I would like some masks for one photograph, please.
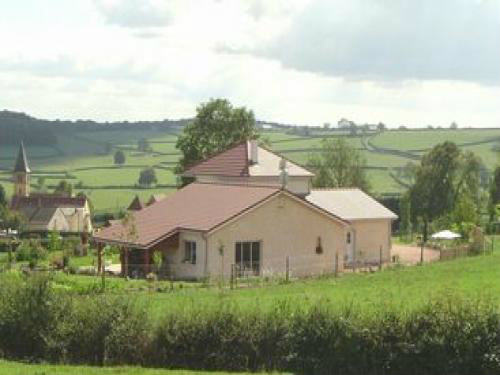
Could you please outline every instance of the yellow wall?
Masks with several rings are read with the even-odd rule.
[[[383,262],[387,262],[390,261],[391,235],[391,219],[380,219],[376,220],[363,220],[351,221],[355,232],[354,246],[356,251],[355,256],[355,261],[379,262],[380,256],[380,247],[382,247],[382,254]]]
[[[261,241],[261,276],[283,275],[285,271],[286,257],[289,256],[289,261],[291,276],[303,276],[312,274],[331,273],[335,268],[335,253],[338,252],[339,266],[339,271],[342,271],[345,246],[345,240],[346,226],[307,206],[283,194],[276,197],[231,223],[208,235],[208,248],[207,271],[213,277],[220,277],[221,272],[226,279],[230,274],[232,265],[235,261],[235,242],[240,241]],[[316,248],[320,236],[323,250],[323,254],[316,254]],[[222,245],[224,249],[223,260],[218,250]]]

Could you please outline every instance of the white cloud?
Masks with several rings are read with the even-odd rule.
[[[461,125],[499,126],[500,122],[499,88],[492,78],[490,62],[498,48],[485,57],[481,53],[491,42],[474,38],[483,33],[484,25],[470,32],[470,39],[481,45],[472,56],[469,47],[455,61],[469,60],[461,67],[477,66],[472,76],[458,79],[457,69],[448,71],[448,52],[460,53],[453,45],[463,43],[464,34],[451,27],[449,34],[435,33],[435,42],[428,36],[418,43],[432,52],[436,44],[447,42],[450,47],[435,58],[433,54],[413,67],[418,74],[408,74],[410,59],[402,52],[413,49],[398,42],[398,35],[394,35],[393,48],[381,47],[379,57],[357,63],[357,58],[377,52],[380,46],[369,42],[382,34],[386,39],[400,26],[407,37],[416,34],[429,35],[423,16],[415,14],[413,28],[403,27],[398,17],[390,17],[391,7],[380,8],[374,0],[368,7],[356,8],[356,1],[343,2],[332,12],[330,2],[305,0],[260,0],[238,1],[234,0],[106,1],[83,0],[76,2],[54,0],[53,16],[40,20],[20,5],[11,5],[3,14],[0,31],[5,42],[0,51],[0,78],[1,106],[8,109],[25,111],[44,118],[92,118],[98,120],[140,120],[189,117],[193,115],[197,104],[212,97],[226,97],[236,105],[244,105],[253,109],[259,119],[316,125],[346,117],[361,122],[385,122],[393,126],[404,124],[424,126],[428,124],[447,126],[453,119]],[[463,12],[448,7],[448,13],[463,21]],[[500,2],[484,1],[481,6],[496,7]],[[331,60],[333,52],[340,54],[346,61]],[[378,31],[373,25],[382,21],[393,24],[380,26]],[[425,0],[431,15],[436,12],[431,3]],[[485,25],[497,15],[483,16]],[[388,0],[384,4],[395,4],[393,0]],[[354,18],[353,9],[359,10]]]

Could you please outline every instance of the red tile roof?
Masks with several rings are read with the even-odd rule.
[[[125,236],[126,231],[121,222],[114,223],[97,234],[94,238],[97,242],[112,242],[133,243],[141,247],[150,247],[160,240],[168,237],[181,229],[185,229],[201,231],[208,231],[243,212],[266,199],[280,192],[280,188],[270,187],[223,185],[192,183],[173,194],[154,204],[132,213],[137,236]]]
[[[184,171],[186,175],[196,175],[203,174],[208,175],[241,176],[249,176],[249,172],[248,168],[249,164],[248,159],[248,142],[245,141],[227,150],[217,154],[212,157],[201,162]]]

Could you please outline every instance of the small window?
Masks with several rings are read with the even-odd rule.
[[[244,274],[252,273],[258,276],[260,268],[260,241],[254,241],[252,242],[236,242],[235,247],[235,262],[240,275]]]
[[[317,254],[321,254],[323,253],[323,249],[321,241],[321,237],[319,235],[317,239],[316,249],[315,249]]]
[[[352,233],[348,232],[346,238],[346,242],[347,244],[351,244],[351,234]]]
[[[184,262],[187,263],[196,264],[196,242],[194,241],[184,241]]]

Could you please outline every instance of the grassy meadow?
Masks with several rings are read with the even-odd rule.
[[[18,362],[0,360],[0,375],[75,375],[79,374],[92,375],[200,375],[204,374],[217,375],[236,374],[233,372],[207,371],[174,370],[142,368],[138,367],[124,366],[108,367],[86,366],[55,365],[49,364],[33,364]],[[242,375],[249,374],[260,374],[253,372],[251,373],[240,372],[236,373]],[[274,374],[272,373],[266,372],[266,374]]]
[[[76,191],[84,191],[91,199],[97,212],[114,211],[127,206],[137,193],[144,200],[154,193],[169,193],[173,191],[177,180],[173,170],[180,155],[174,146],[178,135],[164,131],[140,130],[126,130],[124,131],[99,131],[71,134],[60,133],[57,147],[27,146],[27,152],[33,172],[32,184],[36,184],[38,177],[45,176],[45,184],[49,190],[61,180],[65,179],[72,183]],[[380,133],[352,136],[346,133],[320,130],[311,130],[308,136],[301,136],[280,131],[264,131],[263,135],[269,142],[271,148],[295,162],[306,165],[310,156],[318,150],[322,137],[342,137],[350,144],[361,152],[367,162],[368,174],[373,192],[379,194],[398,193],[406,189],[393,176],[410,161],[416,162],[423,153],[438,143],[448,140],[455,142],[463,149],[472,151],[481,157],[486,166],[491,170],[500,163],[500,154],[493,148],[500,143],[500,129],[437,129],[425,130],[392,130]],[[14,145],[0,148],[0,183],[6,188],[8,195],[12,194],[12,185],[9,180],[10,173],[18,147]],[[153,167],[157,173],[158,184],[166,187],[153,186],[149,189],[136,187],[140,170],[146,167]],[[113,163],[113,153],[120,148],[126,155],[125,165],[117,168]],[[146,152],[138,152],[137,143],[140,138],[148,138],[152,150]],[[113,145],[110,153],[105,152],[106,143]]]

